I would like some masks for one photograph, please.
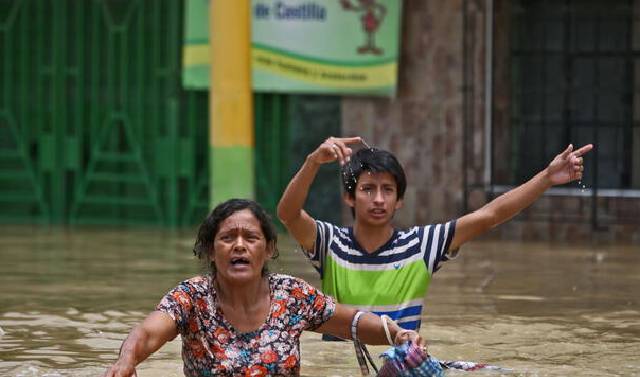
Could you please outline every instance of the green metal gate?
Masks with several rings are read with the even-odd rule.
[[[0,223],[82,224],[149,224],[174,226],[198,223],[208,210],[209,171],[208,166],[208,97],[206,92],[181,90],[180,58],[182,42],[183,2],[174,0],[16,0],[0,2]],[[256,197],[273,215],[283,189],[306,155],[325,137],[339,133],[339,98],[266,94],[256,94],[255,98],[256,134]],[[334,167],[324,169],[312,190],[313,199],[308,204],[316,216],[331,220],[338,216],[339,191]]]
[[[0,220],[5,222],[80,223],[135,223],[175,225],[192,223],[206,212],[208,204],[207,94],[203,92],[185,92],[180,89],[180,53],[182,30],[182,2],[173,0],[83,1],[65,0],[16,0],[0,2],[0,164]]]

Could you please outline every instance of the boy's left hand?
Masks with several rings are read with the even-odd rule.
[[[547,176],[553,186],[567,183],[576,180],[582,179],[584,169],[582,156],[594,148],[592,144],[586,145],[577,150],[573,151],[573,146],[571,143],[565,150],[553,159],[547,168]]]

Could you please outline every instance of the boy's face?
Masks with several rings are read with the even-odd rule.
[[[398,200],[397,186],[394,177],[389,172],[375,173],[365,171],[360,174],[356,186],[354,197],[345,196],[345,202],[355,210],[355,221],[375,226],[386,225],[390,223],[396,210],[402,207],[402,200]]]

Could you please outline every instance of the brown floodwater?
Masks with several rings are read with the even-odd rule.
[[[465,245],[459,258],[445,264],[435,275],[426,304],[421,333],[429,341],[431,353],[439,358],[478,361],[509,368],[511,372],[454,372],[447,375],[564,376],[640,376],[640,247],[636,245],[551,244],[495,241],[478,241]],[[199,273],[199,266],[191,252],[195,231],[109,230],[94,228],[69,229],[3,226],[0,232],[0,376],[30,377],[99,376],[116,357],[120,344],[132,326],[142,320],[166,292],[182,280]],[[348,343],[321,342],[317,333],[306,333],[302,340],[302,374],[308,376],[360,376],[352,346]],[[140,377],[181,376],[180,343],[174,340],[140,365],[137,372]],[[319,277],[286,237],[280,244],[281,257],[271,265],[271,270],[301,276],[317,286]],[[372,347],[372,354],[379,354],[386,347]]]

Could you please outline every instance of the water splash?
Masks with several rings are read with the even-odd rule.
[[[578,182],[578,186],[583,193],[585,192],[587,188],[586,184],[584,184],[580,179]]]

